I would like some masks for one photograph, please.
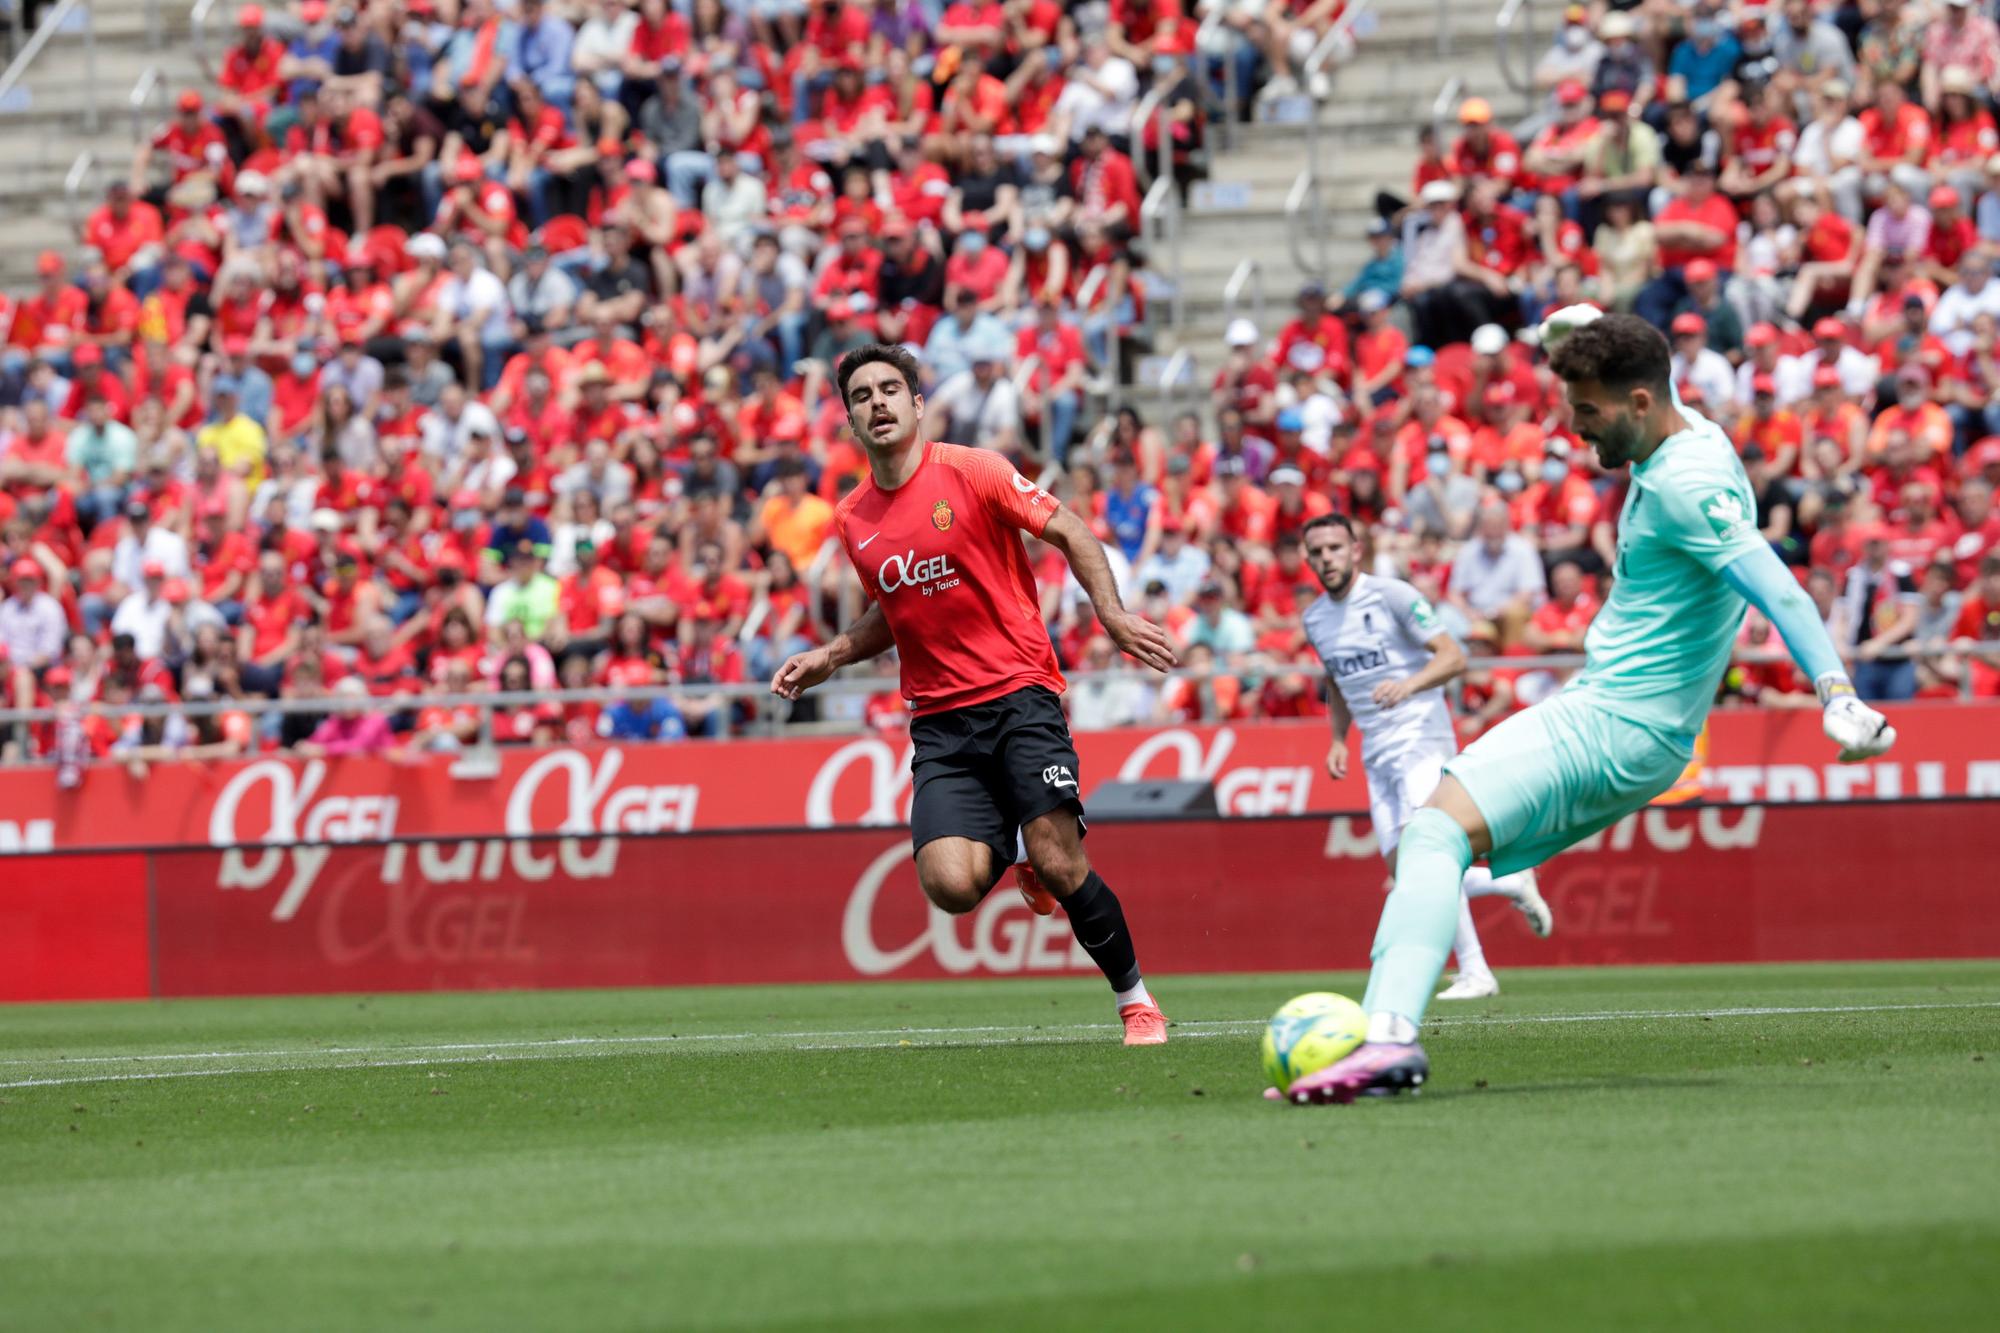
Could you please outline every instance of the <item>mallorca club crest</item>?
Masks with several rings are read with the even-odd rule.
[[[940,498],[934,505],[931,515],[931,519],[935,527],[941,532],[949,531],[953,523],[954,516],[948,500]]]

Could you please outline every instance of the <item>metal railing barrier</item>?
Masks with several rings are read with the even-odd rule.
[[[1431,110],[1431,120],[1434,133],[1440,143],[1445,142],[1447,122],[1464,89],[1464,80],[1459,76],[1455,75],[1447,79],[1433,103]]]
[[[168,113],[167,88],[158,66],[148,66],[138,77],[128,97],[128,103],[134,148],[138,147],[145,139],[145,118],[149,101],[158,100],[160,117],[163,121]]]
[[[1499,68],[1506,85],[1517,93],[1532,95],[1532,62],[1535,36],[1532,0],[1508,0],[1496,17],[1496,42]],[[1517,69],[1515,45],[1517,30],[1521,44],[1520,57],[1521,62]]]
[[[1263,268],[1259,260],[1251,258],[1239,262],[1223,290],[1222,314],[1225,331],[1236,316],[1238,303],[1246,286],[1251,289],[1252,320],[1262,336],[1265,332],[1266,301]]]
[[[19,86],[36,59],[53,38],[68,29],[72,18],[80,14],[82,19],[81,32],[84,43],[85,127],[93,134],[99,129],[99,112],[95,18],[94,9],[84,0],[62,0],[45,16],[32,35],[0,75],[0,108],[15,100]]]
[[[66,174],[64,182],[65,216],[73,235],[81,241],[85,219],[80,197],[97,165],[96,154],[87,148],[79,154]]]

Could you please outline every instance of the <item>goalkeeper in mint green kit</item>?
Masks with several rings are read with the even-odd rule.
[[[1504,721],[1450,761],[1434,794],[1403,830],[1395,879],[1373,944],[1367,1041],[1341,1061],[1292,1084],[1286,1095],[1296,1102],[1349,1102],[1359,1095],[1388,1095],[1420,1087],[1430,1071],[1417,1034],[1454,937],[1462,877],[1475,858],[1486,856],[1496,877],[1527,869],[1642,807],[1673,784],[1688,761],[1749,603],[1768,616],[1819,691],[1826,733],[1847,762],[1881,755],[1896,739],[1885,718],[1858,701],[1813,604],[1755,527],[1755,497],[1730,441],[1719,428],[1681,405],[1671,386],[1668,343],[1654,327],[1632,316],[1561,311],[1542,329],[1555,374],[1564,382],[1576,432],[1595,448],[1605,469],[1631,465],[1631,486],[1619,521],[1614,590],[1586,634],[1586,666],[1559,694]]]

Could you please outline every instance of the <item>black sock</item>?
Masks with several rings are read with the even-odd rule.
[[[1119,900],[1094,869],[1076,892],[1062,902],[1077,940],[1103,973],[1115,991],[1126,991],[1138,984],[1140,977],[1135,951]]]

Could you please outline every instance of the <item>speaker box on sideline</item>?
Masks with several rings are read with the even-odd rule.
[[[1212,782],[1198,780],[1109,781],[1094,789],[1087,803],[1087,817],[1093,821],[1169,817],[1216,816],[1219,812]]]

